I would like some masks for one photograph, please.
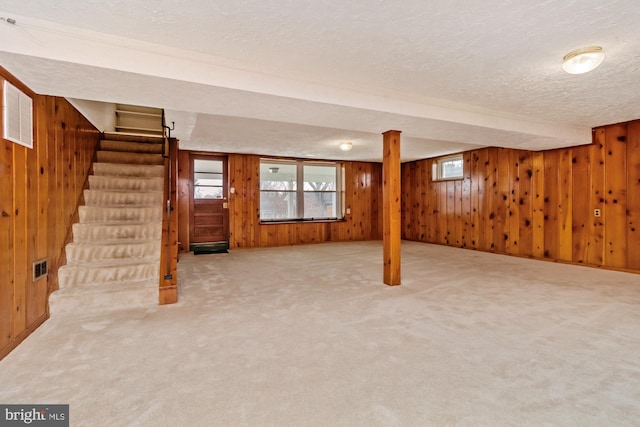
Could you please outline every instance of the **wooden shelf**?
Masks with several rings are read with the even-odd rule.
[[[147,117],[160,118],[162,117],[162,114],[150,113],[132,111],[122,110],[115,110],[116,114]]]

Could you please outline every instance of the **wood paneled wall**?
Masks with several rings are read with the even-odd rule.
[[[32,97],[34,109],[34,148],[30,149],[0,138],[0,268],[3,277],[0,283],[0,358],[2,358],[48,317],[48,294],[57,288],[57,268],[65,262],[64,245],[70,235],[70,230],[100,136],[97,130],[63,98],[36,95],[0,66],[0,93],[4,78]],[[45,257],[48,261],[48,275],[33,282],[32,263]]]
[[[261,224],[259,218],[259,156],[253,155],[230,154],[228,158],[229,178],[229,187],[235,188],[235,193],[229,195],[230,248],[265,247],[337,241],[368,240],[380,239],[382,227],[382,197],[381,164],[364,162],[345,162],[345,194],[346,208],[351,209],[351,214],[347,215],[345,221],[330,222],[266,224]],[[188,210],[191,181],[189,169],[189,152],[181,150],[179,160],[179,180],[178,185],[179,207],[179,238],[182,250],[189,250],[188,226]]]
[[[412,240],[494,252],[582,264],[640,271],[640,121],[595,128],[593,145],[537,152],[497,148],[487,148],[464,153],[464,180],[434,182],[431,178],[432,159],[406,163],[402,166],[403,207],[403,238]],[[594,209],[600,209],[601,217],[594,217]]]

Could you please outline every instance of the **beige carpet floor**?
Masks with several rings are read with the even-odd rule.
[[[181,289],[180,304],[88,316],[58,316],[50,319],[0,364],[0,403],[70,403],[72,426],[589,426],[640,425],[640,275],[530,260],[403,241],[403,286],[390,288],[381,284],[381,242],[339,243],[268,249],[232,250],[229,254],[182,256],[179,265]]]

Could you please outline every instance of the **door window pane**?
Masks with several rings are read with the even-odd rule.
[[[210,160],[194,159],[194,199],[219,199],[224,198],[223,175],[223,161],[219,160]]]

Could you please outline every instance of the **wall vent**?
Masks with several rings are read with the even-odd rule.
[[[35,281],[40,278],[47,275],[47,262],[46,258],[41,260],[35,261],[33,264],[33,280]]]
[[[22,91],[5,80],[3,87],[3,137],[8,140],[25,146],[29,148],[33,148],[33,108],[32,99]]]

